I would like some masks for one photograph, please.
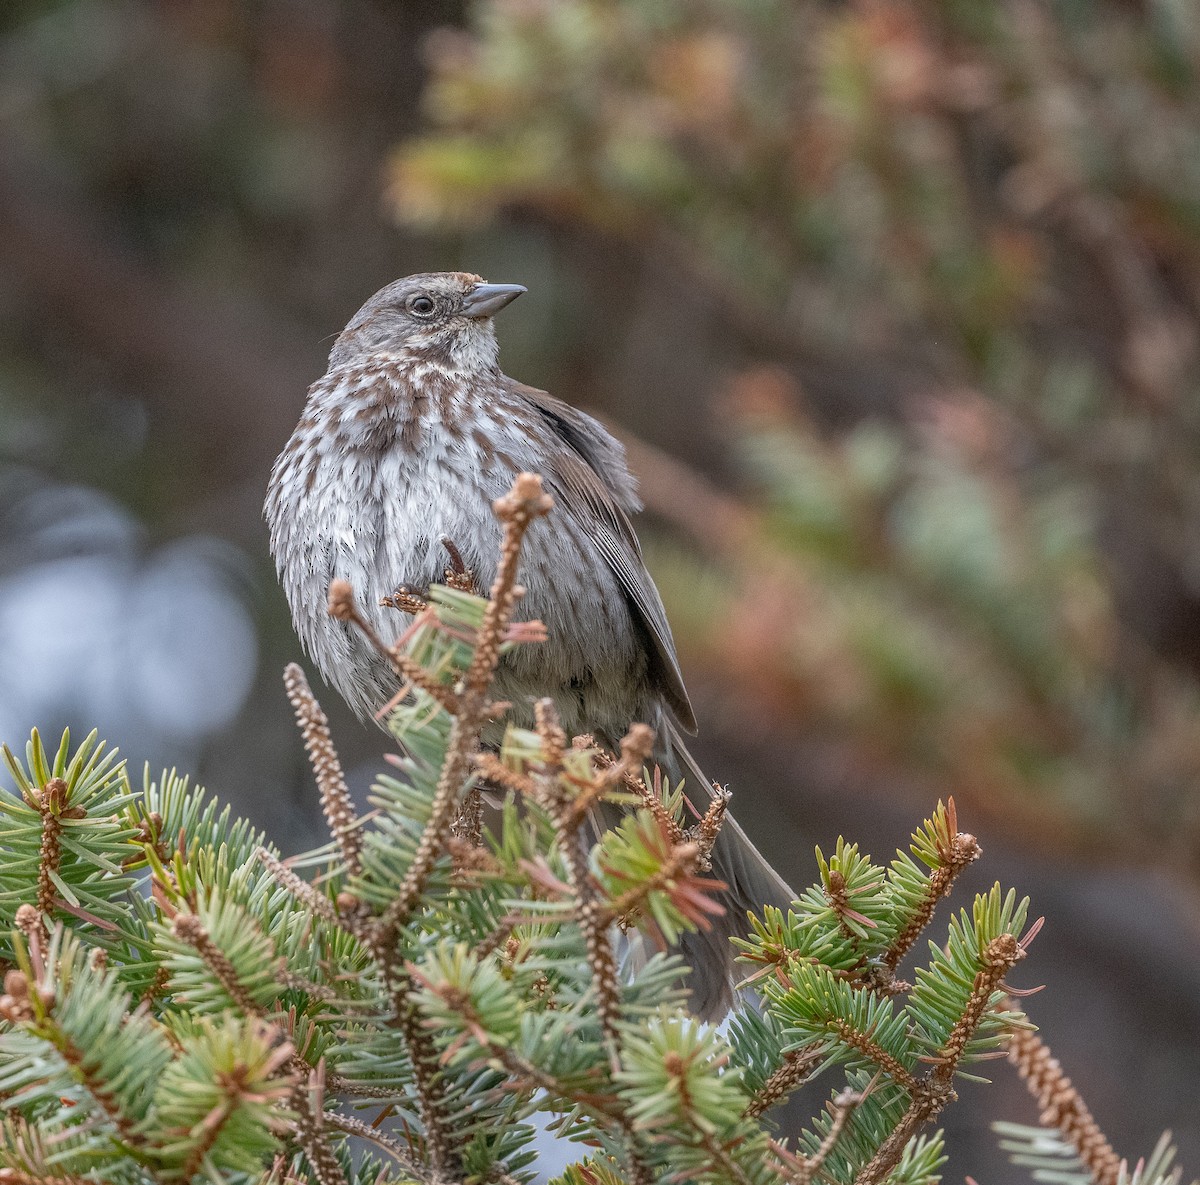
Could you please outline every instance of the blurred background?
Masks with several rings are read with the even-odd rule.
[[[531,289],[498,323],[506,371],[601,415],[627,442],[649,507],[639,524],[672,621],[702,728],[698,756],[735,791],[737,815],[794,884],[814,878],[812,847],[847,833],[882,860],[947,793],[986,852],[969,884],[1014,883],[1048,924],[1013,981],[1048,986],[1028,1007],[1122,1156],[1146,1155],[1163,1127],[1173,1128],[1192,1176],[1200,1172],[1200,8],[1189,0],[411,0],[6,0],[0,8],[0,738],[97,726],[132,762],[187,769],[295,851],[315,841],[320,817],[279,679],[299,651],[269,559],[260,509],[268,472],[337,333],[365,297],[400,274],[461,268]],[[991,1118],[1034,1121],[1034,1107],[1000,1062],[947,1116],[951,1181],[1020,1182],[986,1130]],[[325,694],[347,764],[365,787],[384,746]]]

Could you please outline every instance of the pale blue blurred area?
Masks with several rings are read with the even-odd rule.
[[[201,535],[183,536],[153,547],[143,526],[110,495],[82,486],[61,485],[14,467],[0,478],[0,736],[18,745],[34,724],[53,737],[65,726],[120,739],[124,751],[139,763],[184,764],[197,758],[208,738],[229,726],[246,702],[259,663],[256,630],[246,603],[245,558],[230,544]]]

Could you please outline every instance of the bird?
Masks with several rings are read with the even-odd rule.
[[[264,509],[274,559],[301,643],[326,680],[365,721],[397,693],[394,671],[358,631],[326,613],[328,587],[334,580],[348,580],[370,625],[381,637],[395,635],[395,610],[380,604],[398,588],[422,589],[445,579],[448,539],[482,588],[494,575],[502,531],[490,508],[521,472],[539,473],[555,503],[553,514],[532,524],[523,543],[518,578],[526,590],[520,615],[544,623],[548,641],[514,648],[501,659],[492,694],[511,703],[510,720],[529,726],[535,698],[550,697],[568,736],[588,734],[613,751],[634,722],[656,730],[655,759],[673,783],[683,777],[690,798],[716,792],[683,743],[697,728],[662,601],[645,564],[631,518],[642,506],[621,445],[594,417],[502,373],[493,317],[528,289],[521,285],[488,283],[473,273],[415,274],[388,284],[364,303],[333,343],[326,373],[310,387],[300,421],[272,469]],[[736,952],[728,935],[747,936],[747,911],[792,904],[796,896],[728,813],[710,855],[713,877],[727,885],[716,897],[726,910],[711,927],[684,935],[679,948],[689,967],[690,1007],[701,1018],[718,1019],[732,1007]]]

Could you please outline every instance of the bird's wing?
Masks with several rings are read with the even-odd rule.
[[[671,632],[659,594],[644,565],[640,545],[628,515],[642,508],[634,480],[626,466],[624,449],[595,419],[541,391],[513,383],[514,394],[532,404],[567,446],[552,459],[551,472],[543,475],[580,524],[617,577],[649,639],[662,694],[683,729],[695,733],[695,718],[682,678]]]

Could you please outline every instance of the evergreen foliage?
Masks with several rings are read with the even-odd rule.
[[[997,886],[958,913],[908,984],[895,975],[959,871],[980,854],[973,837],[959,832],[952,803],[938,808],[887,868],[840,840],[831,856],[817,851],[819,879],[786,914],[767,909],[741,948],[755,1002],[723,1030],[690,1017],[671,941],[712,913],[704,869],[713,820],[687,825],[679,791],[642,776],[646,730],[634,729],[616,761],[565,737],[544,700],[534,730],[509,730],[497,757],[477,741],[497,714],[486,693],[502,652],[537,634],[511,619],[520,536],[550,506],[537,480],[526,475],[496,507],[507,531],[498,577],[487,600],[455,588],[435,588],[398,649],[383,649],[410,681],[389,722],[404,751],[376,782],[368,814],[353,820],[324,718],[296,669],[287,675],[331,824],[329,846],[287,862],[259,834],[173,771],[135,788],[122,765],[91,736],[74,751],[66,734],[52,757],[34,732],[23,763],[4,749],[17,791],[1,793],[0,922],[6,971],[0,1007],[0,1182],[311,1182],[315,1185],[530,1181],[535,1174],[534,1134],[543,1126],[580,1146],[580,1156],[555,1185],[808,1183],[934,1185],[944,1159],[940,1136],[926,1127],[954,1097],[954,1080],[1006,1038],[1030,1030],[1004,980],[1024,952],[1027,903]],[[829,1101],[802,1131],[782,1139],[768,1112],[797,1086],[823,1073],[833,1084]],[[587,807],[608,795],[631,805],[618,829],[592,841]],[[1174,1185],[1162,1156],[1128,1185]],[[348,589],[333,588],[330,611],[352,623],[359,617]],[[485,787],[505,801],[485,822],[479,792]]]

